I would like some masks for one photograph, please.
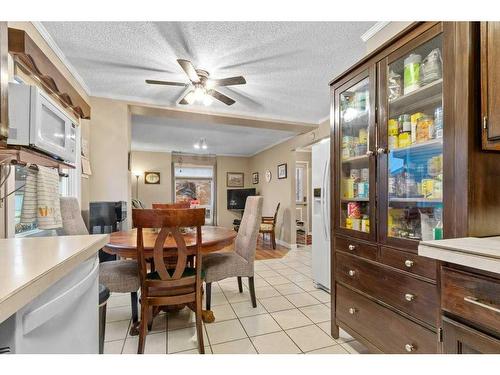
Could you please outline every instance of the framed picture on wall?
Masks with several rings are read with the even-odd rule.
[[[283,164],[278,165],[277,170],[278,179],[286,179],[287,177],[287,164],[285,163]]]
[[[252,183],[254,184],[258,184],[259,182],[259,174],[258,172],[254,172],[253,174],[252,172]]]
[[[244,173],[238,172],[227,172],[227,187],[243,187],[244,185]]]
[[[145,174],[144,178],[145,184],[160,184],[160,172],[145,172]]]

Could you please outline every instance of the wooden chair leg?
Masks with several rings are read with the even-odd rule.
[[[253,276],[248,278],[249,282],[249,286],[251,298],[252,305],[255,309],[257,307],[255,289],[254,282],[254,278]]]
[[[143,298],[142,297],[141,306],[141,318],[139,334],[138,347],[138,354],[142,354],[144,353],[145,343],[147,333],[148,317],[148,307]]]
[[[154,308],[152,307],[150,308],[149,308],[147,312],[148,314],[148,326],[147,324],[148,331],[151,331],[152,329],[154,317]]]
[[[210,310],[211,304],[211,283],[206,283],[205,293],[206,295],[206,310]]]
[[[198,344],[198,349],[200,354],[205,354],[204,347],[203,333],[202,318],[202,299],[201,286],[198,291],[196,293],[196,310],[195,314],[196,322],[197,340]]]
[[[132,317],[132,321],[135,325],[138,321],[138,297],[137,292],[132,292],[131,295],[131,303]]]
[[[237,278],[238,284],[239,293],[242,293],[243,291],[242,278],[238,276]]]
[[[276,249],[276,245],[275,232],[273,232],[275,231],[271,232],[271,237],[272,245],[273,249]]]

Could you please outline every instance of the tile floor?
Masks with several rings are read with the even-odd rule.
[[[314,286],[311,276],[311,251],[309,245],[288,252],[282,259],[256,260],[255,268],[257,308],[252,308],[246,279],[244,279],[244,292],[239,294],[236,279],[228,279],[212,285],[212,309],[216,318],[216,322],[204,325],[204,341],[206,353],[259,354],[284,353],[335,354],[364,353],[368,350],[342,330],[340,339],[333,339],[330,335],[330,295]],[[194,325],[194,314],[186,308],[177,313],[163,313],[155,318],[152,331],[147,335],[145,352],[152,354],[176,353],[183,354],[197,353],[196,331]],[[105,347],[105,354],[132,354],[137,352],[137,337],[128,336],[130,324],[130,298],[128,294],[113,294],[108,301]]]

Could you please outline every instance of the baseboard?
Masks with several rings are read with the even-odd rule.
[[[276,239],[276,243],[287,248],[292,250],[297,249],[297,244],[291,244],[282,240]]]

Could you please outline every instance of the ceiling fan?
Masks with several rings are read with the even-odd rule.
[[[213,79],[209,78],[209,72],[205,70],[195,69],[190,60],[178,59],[177,61],[188,77],[190,81],[189,83],[153,80],[146,80],[146,83],[151,84],[175,86],[188,87],[192,88],[187,92],[185,92],[179,103],[183,105],[191,104],[197,101],[201,101],[206,105],[210,105],[213,97],[227,105],[232,105],[236,101],[214,89],[216,86],[228,86],[246,84],[246,80],[243,76],[239,76],[220,79]]]

